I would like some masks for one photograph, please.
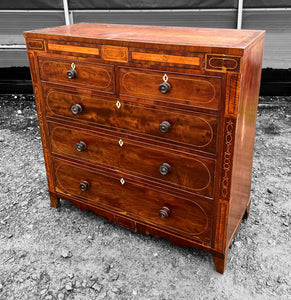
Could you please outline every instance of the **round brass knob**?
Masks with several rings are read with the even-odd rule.
[[[76,144],[76,150],[80,152],[85,151],[87,148],[86,143],[82,141],[80,141],[80,142]]]
[[[84,182],[81,182],[79,186],[81,191],[85,191],[89,189],[89,183],[86,181],[82,181]]]
[[[171,167],[168,163],[164,163],[160,166],[159,170],[161,175],[166,175],[171,172]]]
[[[71,112],[75,115],[76,115],[82,112],[82,110],[83,110],[81,105],[79,104],[74,104],[76,105],[72,105],[71,108]]]
[[[168,216],[169,218],[169,216],[171,212],[169,208],[165,206],[164,206],[160,209],[159,214],[159,215],[162,219],[166,219]]]
[[[70,69],[72,70],[68,70],[66,74],[67,74],[67,78],[70,79],[76,78],[77,76],[77,71],[74,69]]]
[[[170,91],[171,90],[171,86],[168,82],[164,82],[160,84],[159,87],[159,91],[163,94],[164,94]]]
[[[167,121],[163,121],[159,126],[159,128],[160,132],[165,133],[166,133],[170,130],[171,124]]]

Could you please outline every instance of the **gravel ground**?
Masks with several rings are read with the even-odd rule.
[[[131,232],[113,224],[89,212],[80,211],[67,201],[61,201],[61,208],[50,208],[41,143],[33,95],[0,95],[0,147],[1,151],[0,180],[0,300],[15,299],[28,300],[51,299],[150,299],[290,299],[291,291],[290,228],[291,203],[290,199],[291,183],[291,97],[261,97],[258,115],[253,172],[252,203],[249,219],[242,223],[229,252],[227,268],[223,276],[215,271],[211,255],[195,249],[176,247],[166,240]]]

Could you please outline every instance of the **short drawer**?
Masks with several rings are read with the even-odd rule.
[[[183,104],[188,106],[192,106],[217,110],[219,109],[221,89],[221,78],[213,76],[192,75],[169,72],[147,70],[143,69],[136,69],[119,67],[120,93],[121,96],[132,96],[142,98],[155,99],[160,101],[164,101]]]
[[[147,105],[136,102],[98,97],[89,96],[84,94],[76,94],[43,87],[46,106],[46,112],[47,116],[67,117],[75,120],[99,124],[103,126],[124,129],[148,135],[149,138],[156,138],[162,141],[170,143],[174,143],[204,151],[216,153],[217,126],[218,120],[216,116],[199,113],[167,109],[151,105]]]
[[[143,143],[118,136],[111,136],[93,132],[89,132],[78,128],[70,127],[65,127],[56,123],[49,122],[49,128],[52,152],[92,163],[96,163],[114,169],[123,170],[141,177],[146,177],[150,180],[158,181],[163,184],[172,185],[172,186],[209,197],[213,197],[213,187],[215,164],[215,160],[191,154],[185,155],[169,149],[162,149],[150,144]]]
[[[43,81],[67,85],[71,86],[100,91],[112,94],[116,93],[115,92],[115,86],[114,67],[110,65],[99,64],[93,63],[89,63],[81,62],[76,59],[63,59],[46,57],[42,56],[38,56],[39,69],[40,75],[40,79]]]
[[[152,189],[130,179],[125,176],[121,177],[115,174],[106,174],[96,170],[83,168],[55,158],[53,162],[57,192],[72,197],[77,197],[94,204],[114,211],[122,215],[128,216],[154,226],[184,235],[190,238],[201,240],[207,243],[210,241],[210,231],[212,208],[212,202],[204,201],[195,196],[191,201],[165,193],[159,192]]]

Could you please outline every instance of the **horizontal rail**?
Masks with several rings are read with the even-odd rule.
[[[206,9],[203,8],[199,9],[69,9],[69,12],[85,13],[92,12],[101,13],[124,12],[128,13],[147,12],[208,12],[233,11],[237,11],[237,9],[235,8],[220,8],[218,9],[214,8]],[[42,12],[50,13],[54,13],[58,12],[61,13],[65,12],[61,9],[51,10],[33,10],[29,9],[31,10],[0,10],[0,13],[44,13]],[[291,11],[291,8],[287,7],[284,7],[280,8],[243,8],[243,11]]]
[[[57,12],[62,13],[65,11],[58,9],[54,10],[0,10],[0,13],[44,13],[42,12],[49,13],[53,13]]]
[[[24,44],[14,44],[12,45],[0,45],[0,51],[2,51],[8,49],[14,49],[12,50],[17,49],[26,49],[26,45]]]
[[[141,13],[148,12],[214,12],[231,11],[235,11],[237,10],[232,8],[230,9],[125,9],[103,9],[105,10],[97,9],[99,10],[91,9],[90,10],[84,9],[70,9],[70,11],[80,13],[84,12],[85,13],[91,12],[100,13],[119,13],[123,12],[130,13],[136,13],[143,12]]]

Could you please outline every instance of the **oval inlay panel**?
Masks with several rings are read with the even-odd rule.
[[[220,100],[221,82],[221,78],[217,77],[192,75],[181,74],[181,75],[168,72],[166,73],[168,78],[167,82],[170,84],[171,88],[169,91],[163,94],[159,91],[159,87],[163,80],[164,72],[142,70],[140,69],[129,70],[125,68],[120,68],[120,96],[132,96],[147,99],[155,99],[159,101],[162,101],[184,104],[188,106],[191,105],[214,109],[218,109]]]
[[[233,70],[237,68],[237,60],[231,58],[215,57],[211,57],[209,61],[209,65],[213,68],[223,68],[223,67],[229,70]]]
[[[42,40],[29,40],[27,43],[28,48],[32,50],[44,50],[44,44]]]
[[[153,180],[157,180],[162,183],[168,184],[200,194],[211,197],[213,196],[213,182],[215,165],[215,161],[210,159],[193,157],[186,157],[170,151],[166,152],[150,145],[140,143],[122,138],[123,144],[121,148],[119,142],[121,138],[104,135],[91,134],[75,128],[66,128],[53,123],[49,122],[52,152],[72,157],[81,160],[100,164],[106,166],[124,170],[130,173]],[[160,174],[159,167],[164,161],[171,165],[171,172],[165,176]],[[78,152],[75,147],[80,141],[84,141],[88,148],[84,151]]]
[[[113,66],[109,66],[79,62],[76,60],[47,59],[49,58],[39,56],[38,58],[40,67],[40,76],[41,80],[45,81],[58,83],[70,85],[75,86],[79,86],[88,89],[88,88],[112,93],[115,91],[114,75],[114,71]],[[75,66],[75,70],[77,73],[75,78],[69,79],[67,76],[67,71],[72,69],[72,62]]]
[[[98,67],[93,67],[95,68],[84,66],[85,65],[80,66],[76,63],[77,78],[69,81],[66,77],[66,72],[71,68],[69,63],[63,63],[51,61],[46,61],[41,65],[42,70],[41,74],[47,74],[41,78],[47,78],[54,75],[56,73],[63,74],[63,78],[58,78],[61,76],[55,77],[57,78],[52,77],[51,80],[54,81],[67,81],[73,84],[84,85],[88,85],[96,75],[97,72],[98,76],[98,80],[94,81],[94,85],[99,88],[105,89],[110,86],[111,80],[110,76],[108,71],[102,68]]]
[[[89,97],[82,94],[67,93],[54,90],[47,90],[44,87],[44,96],[46,103],[47,114],[51,116],[54,115],[69,117],[79,121],[87,121],[107,126],[129,130],[147,135],[151,138],[157,138],[166,142],[173,143],[173,141],[180,143],[189,147],[193,146],[211,152],[215,152],[216,146],[216,138],[217,118],[213,116],[193,113],[192,114],[171,110],[157,109],[151,106],[144,106],[143,104],[119,100],[121,105],[117,110],[116,101],[93,96]],[[160,131],[159,126],[162,120],[168,120],[171,124],[171,130],[165,134]],[[81,114],[73,115],[70,108],[77,103],[80,104],[84,109]]]
[[[193,119],[196,119],[200,124],[198,129],[208,133],[208,136],[207,134],[205,135],[205,139],[204,143],[198,144],[195,145],[198,147],[204,147],[210,144],[210,143],[213,139],[213,131],[211,126],[210,123],[206,120],[202,118],[193,116]]]
[[[82,168],[71,166],[65,163],[57,162],[56,167],[57,189],[66,194],[85,198],[97,203],[102,206],[106,207],[110,207],[120,213],[126,212],[127,215],[142,219],[146,218],[148,222],[160,227],[176,231],[189,236],[195,236],[204,234],[209,239],[209,226],[208,215],[210,211],[206,212],[204,208],[196,202],[187,200],[146,188],[139,184],[138,185],[126,178],[125,180],[126,184],[121,185],[119,179],[112,175],[105,175],[95,172],[86,170]],[[158,213],[162,203],[167,203],[171,208],[171,214],[165,221],[160,218]],[[88,190],[84,192],[80,191],[79,184],[84,180],[88,181],[90,185]],[[209,209],[207,204],[207,211]]]
[[[199,80],[184,78],[182,79],[178,77],[170,76],[168,81],[171,85],[172,89],[176,89],[175,83],[179,82],[179,86],[184,84],[184,88],[190,91],[189,100],[194,100],[199,103],[207,103],[212,101],[215,95],[215,88],[211,83],[204,80]],[[152,91],[154,87],[152,83],[155,79],[160,81],[161,84],[163,81],[161,76],[155,75],[145,74],[147,73],[142,74],[142,79],[139,79],[140,73],[136,73],[130,71],[122,76],[122,86],[130,93],[131,93],[143,96],[149,96],[149,90]],[[178,95],[175,97],[170,95],[166,98],[179,99]],[[131,84],[134,80],[137,84]],[[181,89],[181,94],[185,93],[185,89],[183,92]],[[179,98],[185,100],[185,97]]]

